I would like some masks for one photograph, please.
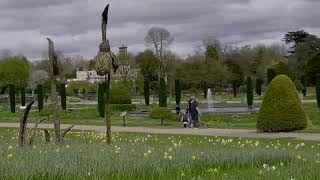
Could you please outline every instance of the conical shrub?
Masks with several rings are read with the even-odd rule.
[[[294,84],[288,76],[284,75],[279,75],[274,78],[269,85],[263,100],[260,111],[258,114],[257,125],[257,129],[261,131],[268,132],[288,132],[303,129],[307,127],[307,121],[305,113],[303,109],[296,89]]]

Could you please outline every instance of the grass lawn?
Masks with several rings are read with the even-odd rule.
[[[96,132],[73,132],[68,135],[64,145],[44,144],[43,135],[39,133],[35,146],[31,147],[18,148],[16,137],[19,130],[7,129],[0,129],[0,179],[7,179],[131,179],[245,179],[320,179],[320,144],[316,142],[289,140],[270,140],[237,138],[207,137],[137,134],[126,133],[113,134],[113,142],[110,146],[104,143],[104,134]]]
[[[207,123],[208,127],[213,128],[229,128],[256,129],[256,120],[257,114],[243,114],[235,115],[231,114],[227,115],[221,115],[203,114],[200,121]],[[104,125],[104,119],[99,117],[95,105],[88,105],[87,107],[79,106],[73,108],[82,108],[80,109],[75,109],[61,112],[61,123],[65,124],[94,125]],[[160,123],[160,120],[155,119],[151,119],[148,117],[138,117],[129,115],[126,119],[126,126],[134,126],[167,128],[176,127],[181,127],[178,115],[172,120],[165,120],[163,127]],[[301,132],[320,132],[320,113],[315,103],[309,103],[303,105],[306,113],[311,123],[312,121],[312,126]],[[0,122],[4,122],[9,123],[18,122],[22,112],[10,113],[6,107],[1,109],[0,110]],[[122,126],[123,124],[122,118],[119,116],[120,112],[114,112],[112,116],[112,124],[116,126]],[[39,116],[39,114],[36,110],[36,108],[34,108],[35,111],[30,112],[29,118],[29,122],[35,122],[39,119],[44,118]],[[146,107],[142,106],[138,106],[138,109],[146,109]],[[50,123],[49,121],[44,123]]]

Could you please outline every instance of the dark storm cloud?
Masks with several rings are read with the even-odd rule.
[[[301,29],[311,30],[315,34],[319,33],[320,22],[318,20],[320,3],[314,0],[280,0],[203,0],[199,1],[191,0],[111,0],[109,31],[110,39],[114,49],[123,44],[129,46],[130,50],[136,52],[141,51],[145,48],[144,41],[145,34],[150,27],[155,26],[165,27],[175,36],[175,42],[170,48],[183,56],[192,52],[194,47],[198,45],[201,41],[209,37],[215,38],[225,42],[242,44],[247,43],[268,43],[279,42],[285,32]],[[57,48],[62,50],[67,55],[81,55],[87,57],[93,57],[96,53],[100,38],[99,28],[100,20],[100,13],[106,4],[106,0],[29,0],[25,1],[19,0],[0,0],[0,49],[10,49],[16,53],[23,54],[31,58],[41,57],[47,47],[45,37],[50,36],[56,43]]]

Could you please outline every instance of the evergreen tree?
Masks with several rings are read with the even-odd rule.
[[[9,87],[9,92],[10,106],[11,113],[15,113],[15,86],[12,84],[10,84]]]
[[[270,67],[267,71],[267,78],[268,84],[273,80],[276,75],[277,75],[275,70],[271,68]]]
[[[24,86],[23,89],[22,87],[20,93],[21,91],[21,106],[25,106],[26,98],[26,94]]]
[[[252,107],[253,105],[253,94],[252,81],[251,77],[247,77],[246,87],[247,91],[246,89],[247,93],[247,103],[249,107]]]
[[[43,109],[43,105],[44,95],[43,85],[42,84],[38,84],[37,87],[37,93],[38,107],[39,112]]]
[[[303,97],[305,97],[307,92],[307,87],[306,76],[303,75],[301,78],[301,83],[303,87],[302,90]]]
[[[148,107],[149,106],[150,98],[150,81],[147,79],[145,79],[144,82],[144,93],[145,103]]]
[[[106,87],[105,83],[99,83],[98,86],[98,106],[99,116],[101,117],[105,117],[105,95]]]
[[[237,95],[237,84],[238,84],[236,80],[233,80],[232,83],[233,93],[235,99]]]
[[[66,90],[65,83],[61,83],[60,85],[60,89],[61,103],[62,109],[65,110],[67,109],[66,100]]]
[[[159,106],[162,107],[167,107],[167,101],[166,88],[166,84],[165,79],[161,78],[160,80],[159,91]]]
[[[316,79],[316,94],[318,107],[320,110],[320,74],[317,74]]]
[[[255,87],[256,93],[257,95],[261,96],[262,86],[262,79],[261,78],[257,78],[256,81],[256,89]]]
[[[180,105],[181,97],[181,87],[180,80],[176,79],[178,80],[175,80],[175,90],[176,104],[178,107]]]

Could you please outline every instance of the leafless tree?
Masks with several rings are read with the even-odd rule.
[[[145,43],[146,41],[147,46],[151,46],[154,48],[157,60],[158,60],[158,70],[157,68],[158,73],[158,77],[159,79],[165,76],[165,60],[163,56],[164,56],[165,48],[169,46],[173,41],[174,39],[170,32],[166,29],[161,27],[152,27],[148,32],[145,38]]]

